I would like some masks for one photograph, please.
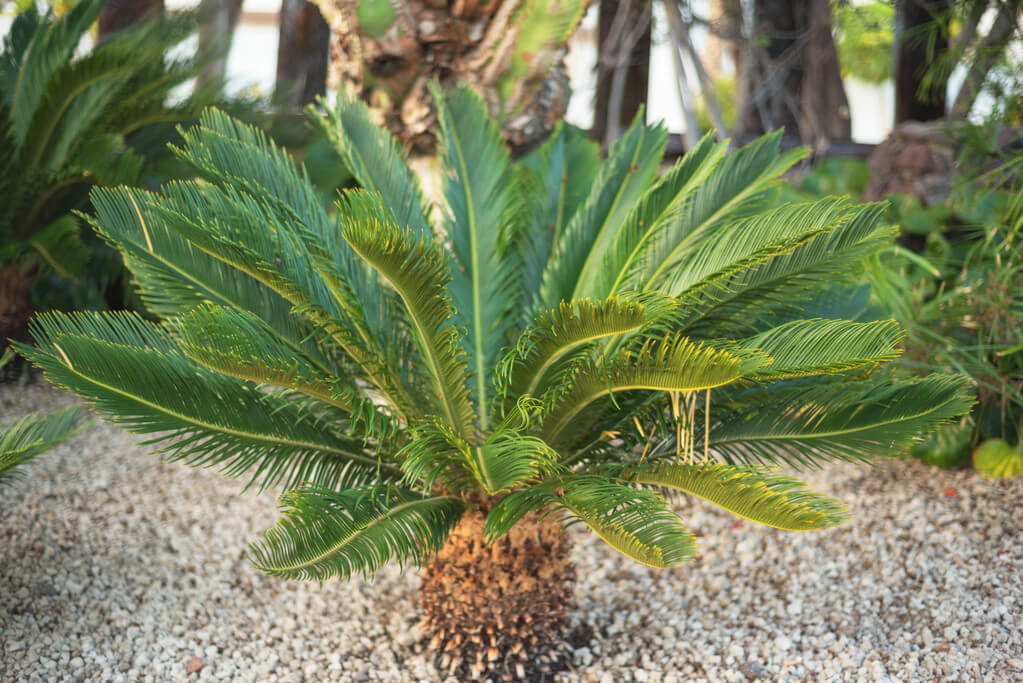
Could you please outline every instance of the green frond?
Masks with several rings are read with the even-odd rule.
[[[369,403],[355,391],[352,379],[330,369],[283,340],[261,319],[250,313],[220,306],[200,306],[181,317],[170,320],[168,324],[182,352],[195,362],[219,373],[255,382],[296,390],[350,412],[355,412]]]
[[[267,322],[279,333],[288,335],[292,342],[309,350],[309,345],[302,342],[309,330],[296,329],[296,323],[290,313],[292,305],[277,293],[246,274],[201,250],[170,228],[152,206],[160,202],[160,196],[143,190],[126,188],[97,188],[90,194],[97,216],[88,219],[92,226],[109,244],[121,253],[147,308],[160,317],[169,318],[184,314],[196,307],[208,303],[232,307],[251,312]]]
[[[40,166],[54,171],[67,161],[72,146],[80,143],[83,135],[102,117],[133,73],[135,66],[118,55],[112,55],[99,49],[57,70],[44,92],[20,150],[22,161],[28,166]]]
[[[420,490],[431,492],[437,487],[445,491],[462,491],[472,489],[483,490],[483,479],[473,446],[454,429],[440,418],[431,418],[414,424],[409,430],[410,438],[396,456],[404,473],[403,482]]]
[[[604,476],[587,474],[570,476],[511,493],[496,504],[488,515],[484,531],[485,537],[491,542],[506,532],[528,512],[546,508],[566,510],[570,515],[572,522],[582,522],[616,550],[641,563],[658,568],[674,566],[695,556],[696,542],[662,497],[653,491],[635,489]]]
[[[390,133],[377,124],[365,103],[350,93],[340,92],[332,109],[322,98],[319,103],[326,113],[324,118],[312,104],[307,110],[311,118],[325,134],[363,189],[380,194],[398,226],[411,228],[421,235],[432,235],[428,207],[417,179],[410,171],[398,144]]]
[[[478,458],[485,488],[489,494],[493,495],[535,482],[558,471],[558,454],[542,439],[510,429],[502,429],[491,435],[478,449]]]
[[[624,136],[612,146],[607,159],[602,165],[585,203],[578,208],[555,243],[540,288],[542,304],[549,308],[556,306],[562,301],[576,298],[581,285],[594,276],[605,250],[635,204],[653,181],[666,144],[667,134],[662,125],[644,126],[640,111]]]
[[[0,425],[0,485],[13,483],[20,473],[15,468],[84,431],[91,423],[87,421],[88,412],[84,406],[79,404],[66,407],[48,414],[31,413],[11,423]]]
[[[413,428],[413,436],[398,454],[405,477],[403,481],[429,491],[437,484],[444,490],[465,490],[471,479],[473,487],[490,496],[536,481],[559,470],[557,453],[542,440],[521,431],[529,426],[528,422],[514,426],[514,420],[507,420],[480,445],[471,444],[441,420],[430,420]]]
[[[837,380],[827,383],[806,384],[795,380],[788,380],[722,397],[717,403],[709,439],[710,452],[730,463],[780,463],[809,466],[826,459],[861,460],[873,455],[892,456],[940,424],[967,412],[974,402],[968,380],[959,376],[931,375],[920,379],[897,381],[886,380],[862,382]]]
[[[472,371],[471,390],[483,430],[487,429],[491,411],[489,371],[495,365],[504,342],[504,333],[514,321],[511,310],[518,300],[514,294],[517,266],[507,245],[510,220],[513,216],[515,194],[508,151],[502,141],[499,126],[488,116],[485,103],[467,86],[461,86],[445,98],[437,82],[431,86],[440,126],[439,149],[443,163],[445,195],[449,211],[445,223],[454,263],[448,289],[461,325],[465,328],[467,360]]]
[[[713,461],[691,464],[663,462],[630,467],[622,476],[633,483],[673,489],[699,498],[750,521],[785,530],[799,531],[818,530],[837,525],[849,519],[847,508],[837,501],[807,490],[800,480],[761,467],[735,466]]]
[[[808,319],[790,322],[741,341],[741,346],[760,349],[772,358],[771,363],[757,372],[757,378],[770,379],[837,373],[866,365],[891,361],[900,355],[900,345],[905,335],[901,326],[894,319],[860,323],[841,320]]]
[[[200,116],[198,124],[186,130],[180,131],[184,145],[171,147],[177,157],[194,168],[202,177],[223,188],[230,188],[257,197],[264,202],[271,202],[299,220],[305,228],[317,234],[324,234],[336,229],[336,223],[329,218],[321,200],[304,170],[287,151],[274,144],[261,129],[238,120],[215,108],[206,108]]]
[[[648,340],[635,350],[624,349],[614,358],[601,362],[587,360],[571,375],[569,388],[556,396],[543,423],[542,434],[547,441],[555,443],[560,434],[582,410],[598,399],[615,393],[635,390],[688,392],[703,390],[728,384],[752,373],[765,365],[770,360],[761,353],[735,348],[718,348],[680,336],[674,336],[663,340]]]
[[[600,167],[600,148],[584,131],[564,122],[558,122],[548,141],[518,161],[517,180],[519,200],[524,218],[517,233],[513,237],[522,259],[523,275],[522,281],[523,319],[529,320],[529,311],[539,304],[539,287],[554,244],[581,203],[586,200]]]
[[[413,491],[393,486],[350,488],[341,492],[318,488],[305,488],[285,493],[280,500],[285,516],[258,541],[249,545],[251,562],[260,570],[270,575],[287,579],[322,580],[334,577],[347,578],[359,573],[370,575],[388,561],[395,560],[421,566],[439,549],[463,513],[464,503],[456,497],[446,496],[426,497]]]
[[[586,299],[563,302],[555,309],[542,311],[520,335],[514,347],[502,360],[497,372],[497,390],[504,402],[498,407],[503,410],[510,401],[525,395],[542,396],[544,374],[559,358],[590,341],[634,331],[660,318],[672,310],[674,303],[670,298],[654,294],[610,297],[597,301]]]
[[[849,199],[840,198],[827,198],[804,204],[784,205],[736,222],[722,225],[679,256],[676,265],[663,282],[664,290],[676,296],[684,295],[692,289],[701,287],[706,280],[722,272],[741,272],[736,266],[747,263],[750,257],[780,245],[801,244],[812,237],[833,233],[851,220],[855,212],[865,210],[853,206]],[[790,248],[781,254],[791,253]]]
[[[637,289],[663,288],[661,284],[666,276],[677,271],[677,260],[697,242],[715,233],[719,226],[747,217],[762,208],[778,177],[806,154],[806,149],[795,149],[779,155],[780,132],[763,137],[730,154],[725,155],[701,184],[676,219],[665,223],[647,240],[641,255],[624,281],[626,286]]]
[[[18,345],[19,351],[41,368],[52,383],[74,393],[91,403],[97,411],[133,433],[154,435],[147,443],[161,443],[170,460],[183,460],[194,466],[220,466],[228,476],[249,476],[249,486],[258,482],[260,488],[311,481],[327,486],[347,486],[397,474],[396,466],[381,461],[383,454],[367,455],[360,444],[329,425],[329,411],[319,410],[201,367],[182,355],[166,330],[131,313],[49,313],[35,317],[31,331],[39,346]]]
[[[602,266],[591,281],[580,281],[581,290],[593,296],[608,296],[623,290],[630,274],[644,258],[645,250],[651,240],[661,236],[669,224],[677,221],[705,179],[716,167],[727,150],[727,143],[715,143],[713,134],[708,134],[694,148],[689,151],[641,197],[611,241],[602,256]]]
[[[104,4],[103,0],[87,0],[75,4],[58,19],[48,15],[41,17],[33,9],[16,17],[5,45],[5,51],[21,56],[19,62],[5,64],[2,71],[13,123],[14,136],[19,146],[23,144],[53,74],[71,59],[82,37],[97,18]]]
[[[788,242],[784,241],[705,277],[703,281],[680,295],[675,329],[691,331],[714,330],[718,335],[739,336],[759,332],[795,318],[802,318],[822,296],[832,296],[838,287],[855,287],[859,261],[891,242],[895,232],[893,228],[882,224],[884,209],[881,204],[852,207],[847,217],[825,227],[819,234],[805,233]]]
[[[473,412],[466,385],[468,372],[460,335],[448,322],[453,310],[445,293],[449,275],[449,258],[437,245],[407,228],[403,229],[383,221],[378,213],[359,209],[365,202],[358,201],[361,192],[351,192],[343,235],[348,244],[391,284],[405,303],[410,323],[416,334],[436,392],[440,399],[439,412],[465,438],[472,433]]]

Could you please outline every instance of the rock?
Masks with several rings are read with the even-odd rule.
[[[60,591],[52,583],[45,581],[38,583],[35,587],[35,594],[40,597],[50,597],[59,595]]]
[[[186,668],[186,674],[190,674],[195,673],[201,670],[205,666],[202,660],[200,660],[198,656],[193,656],[189,661]]]

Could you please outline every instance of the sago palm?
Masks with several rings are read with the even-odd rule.
[[[161,149],[160,135],[172,131],[174,123],[195,117],[204,105],[216,100],[204,91],[169,105],[169,93],[199,72],[195,59],[173,59],[165,53],[192,33],[196,21],[189,15],[149,22],[109,36],[83,54],[77,49],[102,9],[106,0],[81,0],[59,15],[38,12],[34,4],[16,16],[0,50],[0,302],[0,341],[23,331],[31,312],[29,293],[36,279],[44,272],[56,272],[65,277],[81,276],[90,251],[79,240],[78,223],[70,210],[82,207],[92,186],[137,182],[145,162],[144,153]]]
[[[735,151],[707,139],[658,178],[666,137],[662,127],[634,124],[601,163],[595,145],[567,125],[521,163],[513,163],[481,100],[468,88],[438,100],[446,205],[433,215],[390,135],[374,126],[364,104],[344,97],[320,122],[364,188],[345,193],[330,213],[319,202],[302,169],[257,131],[213,110],[204,114],[175,153],[196,170],[198,180],[168,183],[157,193],[127,188],[94,190],[95,228],[121,252],[157,324],[128,313],[42,314],[34,323],[35,348],[20,347],[55,383],[84,397],[103,415],[159,444],[168,456],[198,466],[217,466],[257,487],[283,487],[284,519],[250,547],[255,567],[279,578],[317,580],[372,573],[390,560],[423,567],[422,601],[426,628],[444,674],[530,678],[554,664],[572,595],[572,568],[563,523],[581,522],[617,550],[649,566],[670,567],[694,556],[695,539],[672,509],[672,495],[692,495],[759,523],[792,530],[823,529],[846,519],[845,509],[776,469],[893,452],[920,432],[969,408],[962,380],[941,376],[894,382],[877,368],[897,355],[901,332],[892,321],[850,322],[835,314],[852,307],[846,284],[857,260],[890,241],[882,207],[832,199],[801,205],[771,206],[772,185],[800,152],[779,156],[777,135]]]

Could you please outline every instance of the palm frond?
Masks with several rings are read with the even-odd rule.
[[[346,578],[359,573],[370,575],[388,561],[410,562],[419,567],[438,550],[462,514],[465,505],[460,499],[450,496],[425,496],[393,485],[347,489],[339,492],[321,488],[306,488],[287,492],[281,499],[285,516],[257,542],[250,545],[249,554],[254,565],[267,574],[288,579],[323,580],[334,577]]]
[[[484,531],[486,538],[491,542],[503,534],[528,512],[546,508],[567,510],[572,522],[582,522],[616,550],[641,563],[660,568],[674,566],[694,556],[696,548],[695,540],[661,496],[653,491],[634,489],[611,478],[592,474],[570,476],[511,493],[496,504],[488,515]]]
[[[274,144],[260,129],[236,119],[215,108],[207,108],[201,115],[197,125],[180,132],[185,144],[171,147],[177,157],[191,166],[204,178],[223,188],[231,187],[238,191],[258,197],[261,201],[276,204],[283,211],[299,220],[306,229],[321,235],[336,229],[336,222],[330,219],[306,172],[288,152]]]
[[[689,392],[718,387],[735,381],[763,367],[770,360],[763,354],[733,347],[719,348],[679,336],[675,336],[662,340],[648,340],[635,350],[623,349],[615,358],[600,362],[586,360],[568,379],[569,387],[555,395],[543,423],[542,434],[547,441],[555,444],[559,435],[581,411],[599,398],[621,392],[636,390]]]
[[[881,248],[894,237],[894,229],[880,224],[884,209],[877,204],[854,208],[846,218],[769,246],[706,276],[703,281],[680,295],[674,329],[692,331],[714,330],[718,335],[739,336],[759,332],[792,319],[806,317],[821,297],[832,296],[837,288],[854,286],[860,260]]]
[[[415,332],[435,390],[440,399],[438,409],[452,427],[465,438],[472,433],[473,412],[466,384],[468,372],[460,335],[448,322],[452,308],[446,294],[446,286],[449,279],[449,263],[447,255],[436,245],[411,229],[398,227],[367,206],[375,203],[358,201],[362,192],[349,193],[348,212],[343,235],[352,248],[381,274],[396,290],[405,304],[411,325]]]
[[[353,379],[327,367],[278,336],[264,321],[251,313],[221,306],[206,305],[198,307],[181,317],[170,320],[168,324],[182,352],[195,362],[217,372],[242,379],[299,391],[349,412],[365,411],[367,402],[355,391]]]
[[[965,413],[974,404],[967,379],[957,376],[931,375],[920,379],[897,381],[840,381],[812,385],[779,383],[749,390],[719,399],[708,441],[710,452],[730,463],[783,463],[795,466],[809,466],[826,459],[863,460],[870,456],[894,456],[914,440],[944,422]]]
[[[862,323],[839,320],[808,319],[790,322],[743,340],[740,345],[761,350],[771,357],[771,363],[757,372],[757,378],[769,379],[838,373],[865,365],[890,361],[900,354],[900,345],[905,335],[901,326],[894,320],[875,321]]]
[[[509,312],[517,301],[512,284],[517,268],[507,249],[508,232],[515,196],[508,151],[502,142],[499,126],[489,118],[485,104],[468,86],[461,86],[445,98],[438,83],[431,87],[440,125],[439,148],[443,161],[445,195],[450,213],[445,222],[454,260],[449,290],[460,324],[464,326],[467,360],[473,372],[471,391],[483,429],[487,429],[491,411],[488,372],[496,364],[506,330],[515,321]]]
[[[192,362],[178,350],[171,336],[161,327],[130,313],[50,313],[35,317],[31,331],[39,346],[18,345],[19,351],[39,366],[53,384],[75,393],[92,404],[97,411],[133,433],[154,435],[146,444],[164,443],[161,449],[172,460],[181,459],[194,466],[220,466],[228,476],[249,476],[249,486],[258,482],[261,488],[312,481],[327,486],[348,486],[398,473],[396,466],[382,461],[384,454],[367,455],[359,442],[330,427],[328,414],[207,369]]]
[[[544,374],[558,359],[587,342],[633,331],[657,320],[672,310],[674,302],[665,296],[649,295],[613,297],[598,301],[585,299],[563,302],[555,309],[542,311],[521,334],[514,347],[502,360],[497,372],[497,392],[503,400],[499,406],[502,410],[518,397],[527,395],[538,396],[542,394]]]
[[[736,264],[744,264],[753,256],[778,245],[794,242],[798,245],[814,236],[833,233],[851,220],[855,210],[847,198],[827,198],[806,204],[786,205],[759,213],[749,218],[721,226],[680,255],[672,272],[663,281],[664,290],[676,296],[683,295],[695,287],[699,287],[709,278],[724,271],[737,271]]]
[[[600,146],[589,139],[585,132],[563,122],[557,124],[550,138],[541,146],[519,161],[517,179],[519,199],[525,218],[518,233],[513,236],[522,259],[523,275],[523,318],[528,319],[529,311],[538,306],[539,289],[553,246],[581,203],[586,200],[600,167]]]
[[[86,420],[88,412],[84,406],[78,404],[63,408],[48,414],[31,413],[11,423],[0,425],[0,485],[13,483],[20,473],[16,468],[87,429],[91,423]]]
[[[634,466],[627,469],[622,476],[626,481],[670,489],[692,495],[750,521],[785,530],[800,531],[817,530],[834,526],[849,519],[848,509],[839,502],[807,490],[803,482],[770,469],[729,465],[719,462],[675,463],[663,462]]]
[[[153,207],[159,200],[159,196],[142,190],[125,188],[97,188],[90,194],[97,216],[87,218],[95,230],[109,243],[121,253],[147,308],[158,316],[168,318],[183,314],[202,304],[211,303],[235,307],[252,312],[270,323],[279,333],[296,327],[290,315],[291,304],[278,294],[246,274],[201,250],[170,228]],[[306,333],[302,332],[294,341],[299,344]]]
[[[712,134],[708,134],[645,193],[629,214],[602,255],[602,265],[593,279],[580,281],[581,290],[591,296],[607,296],[620,291],[626,286],[629,276],[642,260],[649,241],[663,234],[670,223],[677,222],[706,177],[714,171],[727,149],[727,143],[715,143]]]
[[[541,283],[540,292],[542,303],[549,308],[556,306],[563,300],[577,298],[574,294],[600,264],[601,257],[634,205],[648,188],[655,175],[666,144],[667,134],[661,125],[644,126],[641,111],[624,136],[614,144],[601,168],[586,200],[576,211],[555,244]]]
[[[779,156],[780,132],[761,138],[726,156],[716,165],[675,220],[666,222],[646,241],[640,258],[635,260],[632,269],[625,279],[625,286],[637,289],[657,288],[669,273],[675,272],[679,257],[722,224],[746,217],[761,208],[779,176],[806,154],[806,149],[794,149]]]
[[[47,16],[40,18],[34,8],[16,18],[11,29],[12,40],[5,41],[5,50],[14,48],[13,52],[21,56],[20,65],[11,64],[5,71],[6,90],[9,94],[14,136],[19,146],[23,144],[42,100],[52,75],[71,59],[82,37],[96,19],[105,3],[101,0],[86,0],[74,4],[68,11],[58,18]],[[20,38],[24,39],[31,30],[31,38],[22,46],[15,43]]]
[[[393,215],[393,219],[398,226],[412,228],[421,235],[431,235],[428,206],[416,177],[410,172],[397,142],[389,132],[377,125],[366,105],[350,93],[338,93],[335,106],[331,109],[323,99],[318,102],[326,112],[326,117],[320,116],[311,104],[308,110],[312,119],[321,128],[362,188],[379,194]]]

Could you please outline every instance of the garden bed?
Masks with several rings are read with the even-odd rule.
[[[682,518],[700,535],[701,557],[674,570],[651,570],[618,555],[592,534],[574,534],[579,577],[574,621],[594,627],[592,642],[575,650],[574,667],[557,678],[564,681],[752,680],[921,679],[1009,680],[1023,678],[1023,479],[990,483],[971,471],[945,471],[911,462],[891,461],[874,468],[840,464],[809,475],[811,485],[850,504],[854,521],[825,532],[794,534],[740,522],[725,512],[694,502],[681,506]],[[416,631],[415,572],[386,566],[373,582],[287,583],[260,575],[245,559],[246,544],[278,519],[273,493],[238,495],[242,485],[215,472],[164,463],[137,444],[139,439],[103,423],[27,465],[21,482],[0,492],[0,679],[24,681],[82,680],[441,681]],[[0,385],[0,421],[67,403],[71,398],[38,383],[26,386]]]

